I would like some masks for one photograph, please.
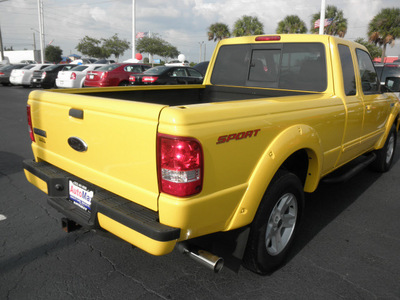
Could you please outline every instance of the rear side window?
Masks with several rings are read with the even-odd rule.
[[[371,59],[368,53],[360,49],[356,49],[357,58],[361,80],[362,85],[362,89],[365,94],[374,94],[379,93],[380,83]]]
[[[201,73],[194,69],[189,69],[191,68],[187,69],[188,73],[189,73],[189,77],[192,77],[201,78],[204,76]]]
[[[142,69],[140,65],[129,65],[127,66],[123,69],[127,72],[132,72],[141,73],[142,71]]]
[[[230,45],[228,46],[224,46],[220,48],[212,74],[211,81],[213,84],[220,85],[243,86],[247,85],[246,84],[247,78],[249,70],[251,45]]]
[[[121,66],[118,64],[113,64],[109,65],[103,66],[96,70],[101,71],[111,71]]]
[[[221,47],[212,73],[211,82],[216,85],[226,85],[256,87],[312,91],[320,92],[325,90],[327,86],[327,80],[325,50],[323,44],[317,43],[288,43],[286,44],[264,44],[230,45]]]
[[[338,45],[339,54],[340,56],[344,83],[345,95],[349,96],[352,95],[356,95],[356,85],[354,69],[353,62],[350,50],[348,46],[342,45]]]

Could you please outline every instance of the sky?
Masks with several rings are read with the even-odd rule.
[[[231,31],[236,20],[245,15],[256,16],[263,25],[265,34],[274,34],[278,23],[288,15],[298,15],[310,30],[312,15],[319,12],[321,7],[321,0],[185,0],[166,1],[162,0],[136,0],[136,32],[147,32],[156,33],[162,38],[176,47],[180,53],[184,54],[187,60],[194,62],[209,60],[216,45],[215,41],[208,41],[207,29],[212,23],[221,22],[227,24]],[[81,54],[74,48],[85,35],[99,39],[112,37],[116,32],[119,38],[132,42],[132,0],[43,0],[45,33],[45,43],[61,47],[64,56],[72,54]],[[39,50],[39,28],[38,5],[37,0],[0,0],[0,23],[4,47],[8,48],[12,46],[14,50],[29,50],[33,49],[35,34],[36,46]],[[335,5],[339,10],[343,10],[344,16],[348,21],[348,29],[344,39],[353,40],[360,37],[367,39],[368,24],[382,8],[400,7],[400,0],[325,0],[326,5]],[[397,39],[394,47],[388,47],[387,56],[400,56],[400,39]],[[128,50],[118,60],[122,61],[136,56],[132,50]]]

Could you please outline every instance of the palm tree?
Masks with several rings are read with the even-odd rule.
[[[230,37],[231,34],[230,34],[228,25],[227,25],[223,23],[215,23],[209,26],[207,34],[208,34],[208,40],[220,41],[221,40]]]
[[[276,30],[276,33],[280,34],[291,33],[306,33],[307,29],[305,23],[296,15],[288,15],[283,20],[278,23],[278,26]]]
[[[242,36],[257,35],[262,34],[264,33],[263,28],[263,24],[259,21],[257,17],[246,16],[242,16],[242,18],[237,20],[234,25],[233,36],[237,37]]]
[[[344,37],[347,31],[347,20],[348,19],[344,18],[343,11],[336,8],[336,6],[332,6],[328,5],[325,12],[325,18],[328,19],[332,19],[332,23],[324,28],[324,33],[330,35],[338,36],[340,37]],[[320,13],[313,14],[313,15],[311,23],[311,30],[309,30],[313,33],[317,33],[319,32],[319,28],[314,28],[314,25],[316,21],[320,18]],[[325,22],[323,21],[322,20],[321,24]]]
[[[368,30],[369,40],[377,45],[383,46],[381,60],[383,63],[386,52],[387,45],[394,45],[394,40],[400,37],[400,8],[385,8],[380,11],[372,20],[369,24]]]

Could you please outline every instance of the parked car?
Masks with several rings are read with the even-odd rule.
[[[27,65],[25,64],[7,64],[0,68],[0,83],[4,86],[10,85],[10,77],[12,70],[17,69],[19,69]]]
[[[150,66],[142,64],[128,63],[118,63],[104,66],[96,70],[88,72],[83,86],[92,87],[120,86],[125,86],[129,85],[129,76],[134,74],[141,73],[146,70],[150,68]]]
[[[400,64],[396,63],[390,63],[386,64],[375,64],[375,68],[380,79],[381,84],[384,85],[387,77],[400,77]]]
[[[203,75],[195,69],[188,67],[178,67],[174,66],[170,67],[166,66],[157,66],[159,67],[154,67],[140,74],[131,75],[129,78],[131,85],[140,85],[151,84],[155,85],[168,84],[201,84],[203,81]]]
[[[86,64],[91,64],[97,62],[95,61],[99,61],[97,59],[87,58],[80,58],[82,59],[78,59],[71,62],[71,64],[79,65]]]
[[[24,87],[29,87],[31,84],[31,79],[33,75],[33,72],[37,70],[41,70],[45,68],[51,64],[29,64],[20,69],[16,69],[12,70],[10,77],[10,83],[14,85],[21,85]]]
[[[51,88],[56,87],[55,82],[56,79],[59,71],[73,69],[71,68],[76,67],[76,65],[68,64],[58,64],[54,65],[51,65],[47,67],[42,70],[37,70],[33,72],[33,75],[31,81],[31,85],[34,87]]]
[[[25,64],[37,64],[37,62],[33,60],[21,60],[20,63]]]
[[[206,72],[209,64],[209,61],[204,61],[199,63],[196,65],[192,67],[201,73],[201,74],[205,75]]]
[[[56,80],[56,86],[60,88],[79,88],[83,87],[87,72],[95,70],[100,68],[106,65],[102,64],[89,64],[87,65],[79,65],[69,70],[64,71],[59,71]]]
[[[166,63],[165,62],[165,66],[187,66],[187,67],[189,66],[189,62],[186,60],[183,62],[179,60],[172,60],[170,61]]]

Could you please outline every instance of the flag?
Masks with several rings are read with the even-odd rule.
[[[136,38],[139,39],[145,37],[149,36],[148,35],[148,32],[139,32],[136,34]]]
[[[325,27],[326,27],[332,24],[333,20],[333,18],[328,18],[330,19],[325,19],[324,26]],[[320,19],[319,19],[317,20],[316,20],[314,24],[314,28],[319,28],[320,26]]]

